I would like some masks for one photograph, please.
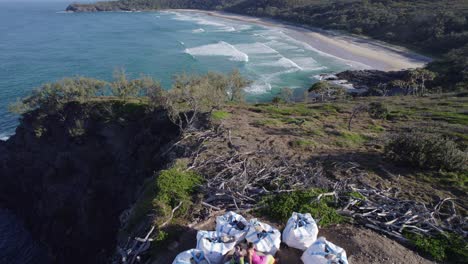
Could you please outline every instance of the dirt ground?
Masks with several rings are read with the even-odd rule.
[[[437,186],[430,182],[425,182],[415,178],[405,171],[395,167],[382,160],[377,141],[380,136],[368,128],[372,126],[379,126],[386,131],[394,131],[399,129],[397,124],[371,120],[367,117],[356,121],[353,125],[353,130],[371,139],[364,143],[352,144],[343,146],[339,144],[342,139],[334,133],[338,131],[347,131],[347,113],[336,112],[329,115],[325,112],[320,112],[317,117],[298,116],[291,115],[284,117],[278,117],[271,113],[258,112],[254,107],[232,107],[226,110],[230,116],[219,121],[220,125],[229,132],[232,144],[236,146],[238,152],[256,152],[260,150],[270,149],[282,154],[291,162],[298,163],[309,162],[314,159],[326,159],[357,162],[369,172],[367,177],[361,180],[367,184],[384,188],[396,187],[401,190],[401,196],[411,199],[417,199],[429,203],[440,197],[448,197],[456,195],[449,190]],[[320,229],[319,235],[345,249],[350,263],[355,264],[390,263],[398,264],[417,263],[433,263],[412,250],[385,236],[366,228],[349,224],[343,224]],[[215,230],[215,217],[186,230],[181,234],[178,240],[168,245],[167,250],[163,250],[152,263],[157,264],[171,263],[178,253],[196,247],[196,230]],[[302,252],[282,244],[277,256],[280,264],[294,264],[303,263],[300,259]],[[216,153],[228,151],[227,142],[206,142],[205,147]],[[314,146],[294,147],[291,143],[300,140],[314,142]],[[273,223],[280,231],[283,227]],[[304,123],[293,123],[305,119]],[[291,123],[287,118],[296,120]]]

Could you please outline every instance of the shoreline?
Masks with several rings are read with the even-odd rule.
[[[422,67],[433,59],[419,54],[403,47],[397,46],[380,41],[368,38],[310,27],[306,27],[268,18],[261,18],[218,11],[213,11],[190,9],[166,9],[162,11],[184,12],[205,14],[213,17],[244,22],[277,29],[282,31],[288,36],[309,46],[309,47],[326,56],[330,56],[346,62],[355,68],[370,69],[386,71],[393,71],[413,68]]]

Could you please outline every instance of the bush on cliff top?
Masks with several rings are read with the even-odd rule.
[[[149,214],[155,214],[155,223],[160,224],[166,221],[172,209],[182,202],[182,206],[177,211],[177,215],[184,215],[192,203],[192,197],[195,193],[198,185],[202,183],[202,176],[192,171],[187,171],[185,166],[177,162],[173,167],[160,172],[146,184],[146,187],[134,207],[130,218],[126,226],[126,230],[131,230],[145,218]]]
[[[405,237],[409,239],[412,244],[421,252],[431,257],[435,260],[445,263],[464,263],[468,258],[468,245],[465,239],[458,235],[451,233],[443,235],[441,234],[435,237],[425,236],[420,235],[406,232]]]
[[[417,132],[410,132],[392,136],[386,144],[384,148],[384,156],[398,163],[415,166],[425,169],[432,169],[450,171],[462,171],[467,169],[468,157],[468,153],[457,148],[456,143],[439,135]]]
[[[338,214],[333,206],[333,199],[330,197],[323,197],[319,200],[316,198],[324,191],[317,189],[313,189],[311,190],[297,191],[275,195],[266,196],[261,202],[264,207],[259,211],[263,216],[267,216],[278,221],[285,222],[290,218],[293,212],[307,213],[311,213],[312,217],[317,220],[322,227],[343,222],[344,218]]]

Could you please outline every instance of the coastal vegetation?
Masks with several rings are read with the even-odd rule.
[[[275,196],[267,196],[259,203],[264,206],[259,212],[261,216],[267,216],[272,219],[285,223],[291,216],[293,212],[310,213],[314,219],[316,219],[319,226],[323,227],[344,222],[344,218],[336,212],[334,201],[331,197],[326,197],[320,198],[319,195],[326,192],[323,190],[315,189],[309,190],[297,191],[289,193],[279,194]]]

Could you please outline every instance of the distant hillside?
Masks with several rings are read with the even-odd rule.
[[[453,54],[460,54],[466,58],[468,46],[468,0],[365,0],[214,0],[121,0],[108,2],[99,2],[95,4],[73,4],[68,7],[67,11],[86,11],[149,10],[168,8],[183,8],[227,11],[242,14],[274,18],[305,25],[337,30],[342,30],[353,33],[365,35],[388,42],[403,45],[427,53],[442,57],[445,61],[450,60],[443,65],[451,69],[444,69],[443,72],[453,74],[443,79],[448,80],[454,79],[458,82],[468,83],[468,64],[458,61],[451,65]],[[440,63],[437,67],[431,66],[440,70]],[[447,54],[449,52],[457,49],[457,51]]]

